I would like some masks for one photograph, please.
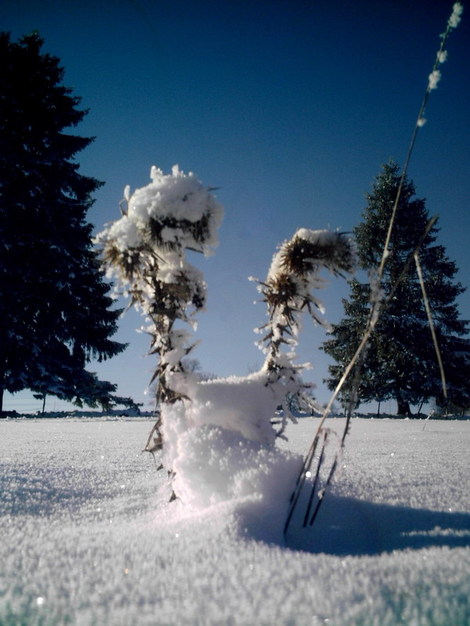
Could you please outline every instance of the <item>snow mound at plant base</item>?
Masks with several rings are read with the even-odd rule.
[[[240,528],[248,530],[251,536],[271,542],[280,541],[290,495],[302,465],[302,456],[286,450],[282,450],[275,445],[275,436],[270,421],[273,412],[271,404],[277,401],[273,393],[261,384],[261,379],[253,376],[244,379],[224,379],[196,384],[186,379],[186,392],[191,386],[190,401],[165,406],[162,412],[164,447],[164,465],[174,472],[172,487],[181,504],[193,511],[225,506],[233,512]],[[270,401],[266,402],[266,393],[270,394]]]
[[[191,429],[181,439],[179,445],[180,454],[175,460],[173,467],[176,474],[173,485],[176,493],[185,504],[201,508],[227,501],[244,502],[248,501],[261,502],[270,506],[287,500],[296,476],[300,470],[302,460],[300,456],[249,440],[236,433],[217,426],[206,425]]]
[[[179,447],[180,453],[173,466],[176,474],[173,484],[174,491],[184,505],[196,509],[204,509],[225,504],[232,510],[241,529],[246,529],[251,536],[270,542],[279,542],[282,535],[282,526],[285,519],[288,502],[296,476],[300,471],[302,460],[300,456],[250,441],[238,434],[217,426],[207,425],[190,430],[181,438]]]
[[[165,440],[171,448],[178,436],[186,429],[209,424],[219,426],[228,430],[237,432],[247,439],[270,445],[274,444],[276,437],[271,421],[277,406],[281,404],[287,391],[282,383],[267,385],[267,373],[262,370],[244,377],[233,376],[205,381],[197,381],[191,374],[176,372],[168,376],[169,386],[190,400],[180,403],[164,406],[162,412],[164,424],[168,425],[165,435]],[[172,421],[179,422],[179,427],[175,430],[171,425]],[[171,464],[172,458],[167,459]]]

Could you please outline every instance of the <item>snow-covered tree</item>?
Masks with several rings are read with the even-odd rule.
[[[94,251],[91,235],[92,227],[86,220],[86,215],[93,202],[91,195],[102,183],[81,174],[75,156],[93,140],[65,132],[81,121],[86,112],[77,108],[79,100],[62,82],[64,72],[57,58],[41,51],[43,40],[35,33],[12,43],[9,34],[0,33],[0,268],[0,409],[4,390],[15,392],[25,388],[69,400],[88,401],[92,390],[83,385],[87,380],[97,382],[84,368],[91,358],[105,359],[122,351],[125,346],[110,339],[116,330],[119,311],[111,310],[112,300]]]
[[[419,258],[445,372],[450,400],[469,398],[470,343],[465,336],[468,332],[468,323],[459,319],[456,297],[465,290],[454,278],[458,267],[447,258],[444,247],[436,244],[438,230],[435,225],[423,239],[429,219],[424,200],[415,197],[414,184],[405,177],[402,187],[380,287],[380,298],[389,300],[382,308],[380,317],[356,375],[351,376],[343,388],[343,399],[347,400],[357,380],[358,401],[396,399],[398,415],[410,415],[410,405],[432,398],[438,398],[443,402],[441,377],[417,271],[413,262],[404,276],[401,276],[406,263],[413,258],[414,251],[420,243]],[[392,162],[384,166],[374,185],[363,214],[363,222],[355,228],[358,257],[362,269],[373,272],[379,265],[392,211],[401,177],[398,165]],[[333,337],[323,345],[325,352],[333,357],[337,364],[330,367],[329,385],[333,390],[361,340],[370,311],[371,290],[370,285],[355,278],[351,282],[351,295],[344,301],[345,317],[334,327]]]

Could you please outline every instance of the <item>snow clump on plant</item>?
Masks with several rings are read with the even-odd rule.
[[[284,510],[302,462],[301,457],[276,447],[276,438],[283,435],[287,418],[295,419],[289,410],[288,396],[301,396],[310,385],[303,384],[300,373],[305,366],[294,364],[301,315],[306,311],[320,324],[326,324],[318,314],[324,308],[311,292],[324,285],[319,273],[323,268],[333,273],[350,272],[354,265],[354,251],[345,234],[301,229],[275,253],[265,282],[257,281],[267,306],[269,320],[260,330],[265,333],[259,344],[267,356],[260,371],[246,376],[202,381],[184,367],[184,359],[193,348],[188,330],[174,326],[177,321],[191,324],[193,315],[205,305],[206,286],[201,272],[189,264],[184,256],[187,249],[209,255],[217,244],[217,230],[222,220],[222,208],[209,190],[192,173],[184,174],[176,165],[169,176],[152,166],[150,183],[131,194],[129,186],[125,187],[122,217],[107,227],[98,237],[108,275],[116,279],[122,292],[131,296],[131,303],[141,309],[150,323],[146,330],[151,334],[151,353],[160,356],[154,379],[158,380],[157,397],[160,413],[146,448],[152,452],[162,451],[162,464],[171,474],[173,494],[185,505],[198,508],[231,503],[247,517],[266,518],[274,511]],[[279,405],[284,409],[279,429],[273,418]]]

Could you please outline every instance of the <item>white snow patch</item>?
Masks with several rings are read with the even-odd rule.
[[[289,442],[279,444],[285,452],[276,485],[267,469],[272,461],[268,451],[261,454],[259,473],[244,465],[243,455],[235,455],[233,476],[227,475],[228,487],[218,486],[237,498],[202,507],[179,500],[168,503],[170,493],[165,472],[156,473],[153,458],[140,452],[152,423],[148,420],[57,419],[2,420],[0,442],[0,521],[2,532],[0,547],[0,623],[59,624],[220,625],[246,626],[252,624],[358,626],[362,624],[386,626],[432,624],[467,625],[470,617],[470,495],[468,489],[468,456],[470,421],[354,420],[346,445],[341,476],[326,497],[315,527],[302,529],[303,509],[293,521],[285,544],[274,531],[284,514],[291,464],[307,450],[319,420],[307,417],[288,427]],[[206,424],[192,433],[191,451],[208,451],[207,439],[234,450],[241,434]],[[247,455],[257,454],[259,443],[242,440]],[[200,476],[208,476],[209,457],[199,458]],[[339,432],[345,421],[334,418],[328,424]],[[264,502],[255,495],[260,493],[271,494]]]

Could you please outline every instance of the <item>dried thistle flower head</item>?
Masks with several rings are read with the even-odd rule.
[[[317,271],[323,267],[335,273],[341,271],[352,272],[355,262],[350,240],[342,233],[337,233],[324,230],[316,231],[301,229],[296,232],[294,236],[280,248],[280,266],[289,273],[301,276]]]
[[[274,257],[269,271],[268,278],[272,278],[277,275],[285,273],[304,278],[316,276],[323,267],[335,274],[342,272],[352,272],[355,266],[355,253],[350,239],[343,233],[333,232],[326,230],[313,230],[302,228],[297,231],[291,239],[283,243]]]
[[[315,322],[329,329],[329,326],[318,313],[323,313],[322,303],[314,296],[313,291],[324,286],[320,271],[326,269],[334,274],[345,272],[352,272],[356,264],[356,257],[352,241],[346,234],[322,230],[299,229],[292,238],[281,245],[273,258],[266,281],[259,282],[259,291],[263,294],[268,310],[269,321],[257,331],[263,333],[258,345],[266,355],[263,369],[266,374],[266,385],[270,387],[274,393],[284,397],[282,404],[285,413],[277,436],[282,436],[288,418],[293,418],[286,399],[289,396],[305,402],[305,390],[310,387],[304,383],[300,374],[309,364],[298,365],[294,363],[302,313],[307,312]]]
[[[322,303],[312,294],[313,290],[323,287],[323,281],[319,274],[322,269],[326,269],[335,274],[354,271],[356,258],[352,241],[343,233],[320,230],[299,229],[290,240],[284,242],[274,256],[265,282],[260,282],[259,288],[268,306],[268,313],[270,320],[263,328],[268,329],[268,333],[261,339],[260,345],[268,355],[268,361],[272,366],[279,354],[279,348],[282,343],[292,344],[292,340],[282,341],[287,336],[296,337],[299,329],[299,316],[306,310],[317,323],[329,327],[318,315],[317,311],[323,312]]]

